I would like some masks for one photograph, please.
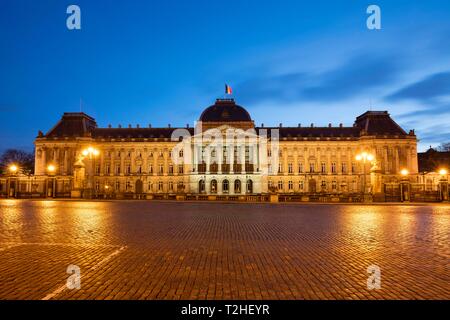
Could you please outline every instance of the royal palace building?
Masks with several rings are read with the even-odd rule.
[[[84,113],[64,113],[59,122],[45,134],[40,132],[35,141],[35,173],[26,186],[15,186],[16,192],[24,191],[48,196],[100,198],[177,199],[267,200],[280,197],[305,201],[321,198],[340,200],[383,199],[390,184],[399,185],[402,181],[415,179],[418,173],[417,139],[413,130],[406,132],[392,119],[387,111],[368,111],[357,117],[352,126],[332,125],[321,127],[300,124],[294,127],[256,125],[249,113],[232,99],[217,99],[215,103],[204,110],[193,127],[146,127],[136,126],[99,128],[95,119]]]

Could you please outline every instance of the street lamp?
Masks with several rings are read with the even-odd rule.
[[[8,177],[7,184],[7,191],[8,197],[12,197],[11,196],[15,197],[17,192],[17,181],[14,182],[14,188],[11,190],[12,179],[11,176],[15,175],[18,173],[19,169],[18,165],[14,164],[11,164],[8,166],[8,170],[10,174]]]
[[[365,152],[363,152],[359,154],[354,158],[358,161],[362,161],[363,165],[363,195],[365,201],[366,189],[366,162],[367,162],[371,163],[375,158],[372,154]]]
[[[409,201],[409,191],[408,180],[409,170],[405,168],[404,168],[400,170],[400,171],[401,176],[403,177],[400,183],[401,201],[401,202],[405,201]],[[405,186],[406,188],[406,193],[405,190]]]
[[[19,168],[18,167],[17,165],[13,164],[12,164],[8,167],[8,171],[9,170],[11,174],[13,174],[17,173]]]
[[[95,164],[95,157],[99,155],[100,151],[97,149],[91,146],[90,146],[83,150],[82,151],[82,155],[88,158],[90,163],[88,173],[88,188],[87,186],[88,194],[88,198],[92,197],[93,186],[94,174],[93,172]]]
[[[51,196],[54,198],[56,194],[56,189],[55,191],[56,185],[56,179],[54,176],[56,172],[56,166],[52,164],[49,164],[47,167],[47,173],[52,177],[51,179],[52,183]],[[47,196],[49,196],[48,187],[48,181],[47,184]]]
[[[447,169],[443,168],[442,167],[439,171],[440,177],[441,175],[440,184],[440,196],[442,201],[447,201],[449,200],[448,185],[447,177],[446,177],[448,173]]]

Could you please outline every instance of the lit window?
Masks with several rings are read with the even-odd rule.
[[[279,181],[278,182],[278,189],[281,190],[283,189],[283,181],[281,180]]]
[[[332,173],[336,173],[336,163],[334,162],[332,162],[331,167],[331,171]]]

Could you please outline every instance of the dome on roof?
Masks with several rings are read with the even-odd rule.
[[[248,112],[244,108],[240,106],[235,103],[234,99],[217,99],[215,104],[205,109],[201,115],[199,120],[205,122],[236,122],[247,121],[252,122],[251,118]]]

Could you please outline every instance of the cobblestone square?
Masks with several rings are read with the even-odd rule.
[[[201,202],[97,201],[56,201],[0,200],[0,299],[450,299],[450,206],[446,204],[424,205],[356,205],[215,203]],[[68,265],[79,265],[81,273],[81,289],[67,289],[66,282],[71,275],[66,272]],[[381,270],[381,289],[367,289],[368,266],[377,265]]]

